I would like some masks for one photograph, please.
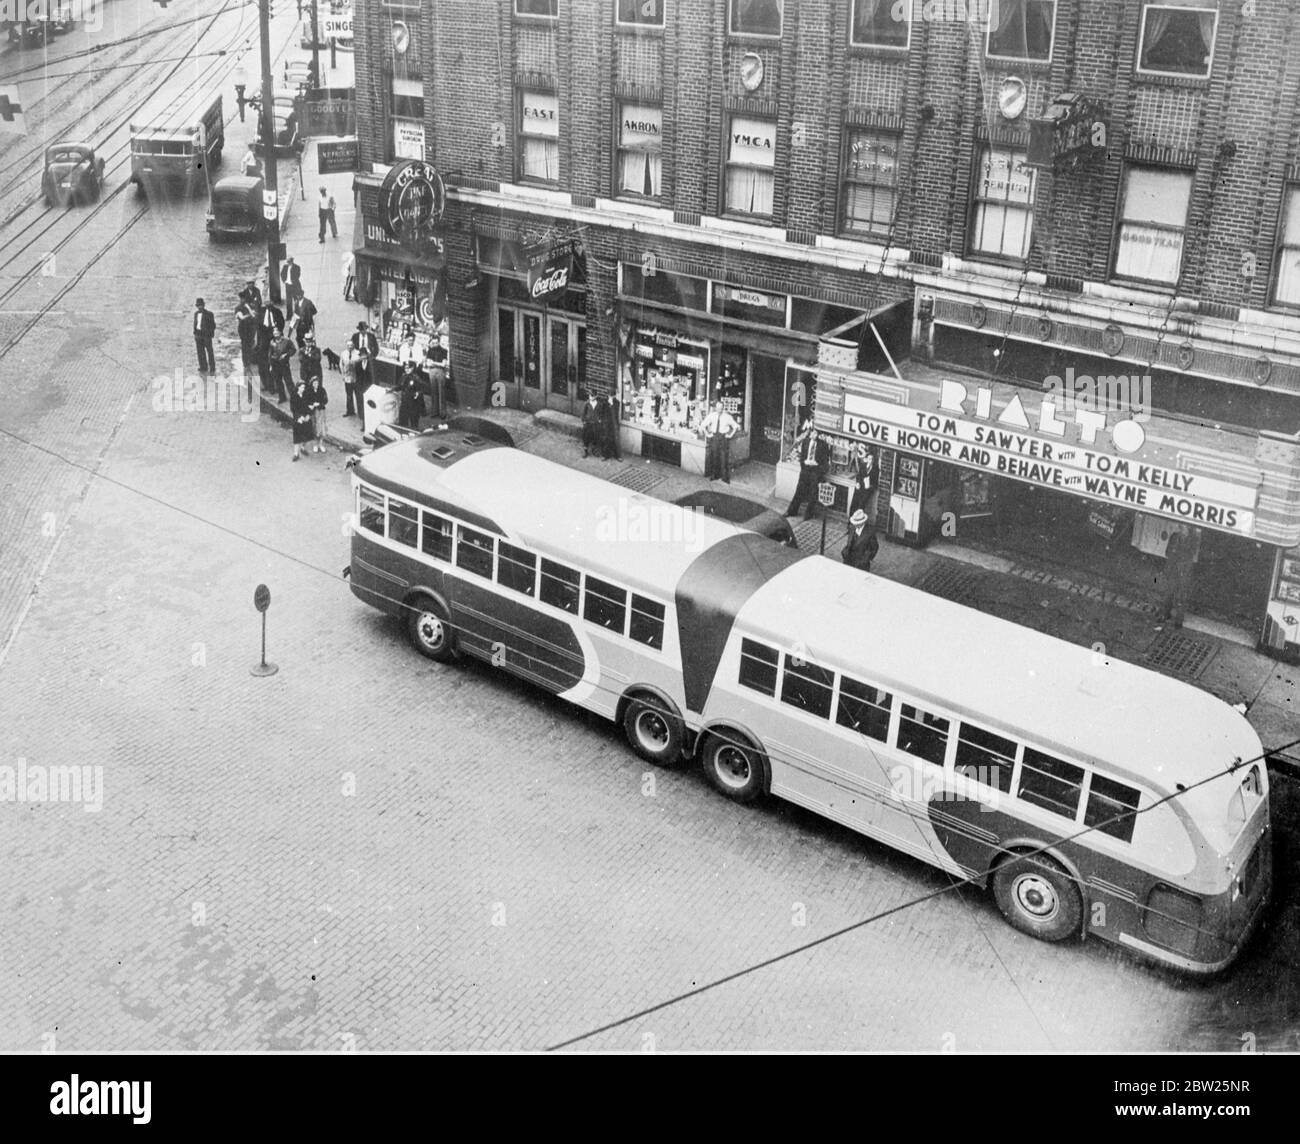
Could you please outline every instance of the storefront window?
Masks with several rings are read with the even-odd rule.
[[[899,139],[897,135],[865,130],[849,130],[843,180],[844,231],[854,233],[887,233],[893,220],[897,189]]]
[[[733,116],[730,125],[726,180],[726,210],[752,215],[770,216],[773,209],[776,125],[775,121]]]
[[[987,45],[987,56],[1046,62],[1051,60],[1056,3],[1052,0],[999,0],[998,4],[991,5]]]
[[[621,267],[621,294],[630,298],[693,310],[706,311],[708,307],[708,280],[659,270],[651,274],[647,273],[641,263],[625,263]]]
[[[718,283],[713,288],[713,312],[732,319],[784,328],[786,324],[787,296]]]
[[[1212,8],[1192,8],[1181,6],[1147,5],[1143,11],[1142,35],[1138,58],[1139,73],[1205,77],[1210,75],[1218,12]]]
[[[1191,172],[1132,167],[1126,172],[1115,267],[1115,276],[1172,285],[1178,281],[1192,182]]]
[[[894,0],[854,0],[851,36],[851,43],[855,46],[906,48],[909,41],[912,0],[905,0],[901,5]]]
[[[621,106],[618,163],[618,193],[636,195],[648,198],[658,198],[661,192],[661,141],[662,107],[651,105],[627,103]]]
[[[682,438],[697,436],[707,410],[709,346],[689,341],[673,332],[653,327],[639,327],[633,333],[631,362],[624,374],[620,413],[624,422],[642,429]]]
[[[520,119],[518,145],[520,179],[553,183],[558,181],[558,100],[555,94],[530,91],[523,91],[520,96]]]
[[[982,149],[975,190],[971,245],[974,253],[1020,260],[1027,258],[1030,245],[1037,172],[1025,165],[1026,152],[1005,148],[987,146]]]

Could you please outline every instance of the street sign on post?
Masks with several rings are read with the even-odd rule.
[[[266,662],[266,615],[270,605],[270,590],[265,584],[259,584],[255,590],[254,599],[254,607],[262,616],[262,641],[261,660],[250,669],[250,673],[255,676],[269,676],[278,672],[278,665]]]
[[[823,481],[818,486],[818,501],[821,508],[822,525],[819,544],[819,555],[824,554],[827,522],[827,508],[833,505],[835,496],[835,485],[828,481]]]

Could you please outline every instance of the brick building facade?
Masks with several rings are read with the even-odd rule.
[[[839,466],[857,441],[869,443],[878,463],[877,525],[896,539],[922,544],[955,520],[976,541],[988,524],[1047,527],[1047,542],[1121,579],[1128,555],[1162,561],[1170,534],[1193,535],[1205,605],[1281,652],[1300,644],[1300,38],[1300,14],[1291,5],[1185,0],[1175,5],[1107,0],[357,0],[355,28],[363,247],[378,306],[404,285],[444,292],[431,312],[447,314],[453,375],[462,402],[575,412],[588,390],[616,400],[624,448],[698,469],[700,401],[721,396],[743,424],[733,455],[772,465],[778,492],[794,483],[788,457],[796,423],[809,411],[834,438]],[[413,156],[434,164],[448,187],[439,251],[415,259],[370,229],[379,183],[391,164]]]

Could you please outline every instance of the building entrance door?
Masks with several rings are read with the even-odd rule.
[[[545,382],[547,408],[575,415],[586,400],[586,325],[570,318],[551,316],[547,319],[549,328],[547,366]]]

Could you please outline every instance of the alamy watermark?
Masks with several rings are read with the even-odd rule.
[[[156,412],[171,413],[189,412],[218,413],[237,413],[244,422],[256,421],[260,415],[260,394],[252,387],[244,373],[200,375],[186,374],[179,366],[171,376],[159,375],[153,379],[152,407]]]
[[[67,765],[59,766],[29,765],[25,758],[19,757],[16,766],[0,765],[0,802],[38,803],[43,802],[82,803],[84,811],[92,813],[102,810],[104,790],[102,765]]]
[[[704,513],[635,495],[619,498],[616,507],[602,506],[598,511],[595,539],[603,544],[620,542],[681,544],[690,552],[702,552],[704,547],[704,529],[699,525]]]
[[[1149,374],[1098,375],[1076,374],[1074,367],[1067,367],[1064,376],[1050,375],[1044,379],[1044,391],[1050,394],[1058,412],[1072,412],[1078,409],[1102,413],[1113,411],[1126,413],[1130,419],[1141,422],[1150,420],[1152,407],[1151,378]]]
[[[104,0],[0,0],[0,21],[6,23],[38,23],[52,17],[57,20],[65,20],[82,25],[87,31],[99,31],[103,26]]]

